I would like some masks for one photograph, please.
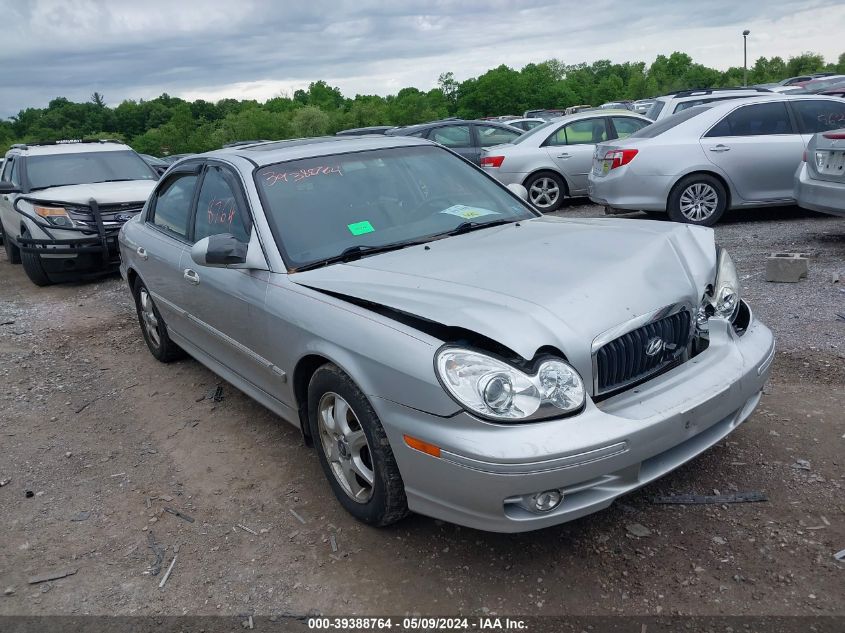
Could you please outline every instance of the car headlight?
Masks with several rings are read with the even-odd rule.
[[[73,227],[73,222],[64,207],[56,207],[34,206],[33,209],[36,214],[47,221],[49,223],[58,227]]]
[[[580,410],[586,400],[583,382],[577,371],[564,361],[552,358],[542,361],[534,373],[530,375],[500,360],[482,353],[460,348],[443,348],[436,355],[435,364],[438,375],[445,388],[458,403],[480,416],[497,420],[528,420],[559,416]]]
[[[733,321],[736,317],[740,306],[740,284],[736,269],[731,257],[725,249],[717,247],[717,271],[715,280],[712,287],[704,294],[697,316],[698,329],[707,330],[707,320],[715,316]]]

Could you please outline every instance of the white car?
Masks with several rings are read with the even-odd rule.
[[[140,212],[159,176],[138,154],[125,144],[112,141],[59,142],[14,145],[7,153],[0,176],[0,219],[7,257],[12,264],[22,264],[27,275],[34,284],[41,286],[91,275],[117,271],[119,264],[119,253],[116,240],[120,226]]]
[[[654,121],[658,121],[689,108],[700,105],[704,105],[722,101],[743,98],[763,96],[778,96],[767,89],[751,87],[749,88],[714,88],[695,90],[686,90],[674,92],[655,99],[645,116]]]

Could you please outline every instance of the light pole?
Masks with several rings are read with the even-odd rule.
[[[744,77],[743,84],[746,88],[748,84],[747,81],[747,37],[750,33],[750,30],[747,29],[742,32],[743,38],[743,45],[744,61],[743,65],[744,71]]]

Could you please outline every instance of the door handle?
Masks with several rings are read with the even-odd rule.
[[[562,153],[557,156],[557,158],[561,159],[565,159],[570,157],[572,155],[568,153]]]
[[[717,145],[709,148],[709,151],[714,152],[725,152],[730,151],[730,147],[726,146],[722,144]]]
[[[194,285],[199,285],[200,281],[199,275],[192,269],[185,269],[183,273],[183,278],[190,283]]]
[[[137,255],[143,260],[145,261],[149,258],[148,257],[146,250],[142,247],[139,246],[136,250]]]

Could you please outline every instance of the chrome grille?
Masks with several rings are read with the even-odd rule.
[[[606,343],[595,352],[594,359],[595,381],[595,396],[603,395],[643,381],[680,362],[687,350],[692,332],[691,314],[686,310],[682,310],[645,324]]]

